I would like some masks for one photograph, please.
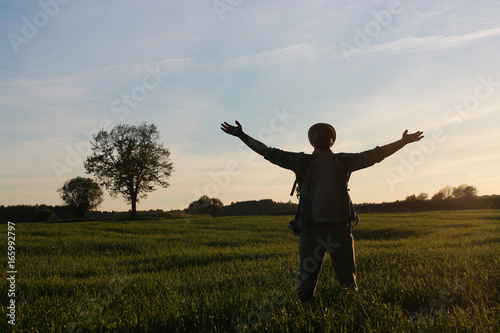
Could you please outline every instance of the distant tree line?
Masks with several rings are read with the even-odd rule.
[[[435,200],[437,201],[441,200],[454,199],[472,199],[477,197],[478,192],[475,186],[471,185],[463,184],[456,187],[447,186],[441,189],[435,194],[432,196],[431,200]],[[420,201],[428,199],[428,193],[421,193],[418,195],[413,194],[406,197],[405,201]]]
[[[391,202],[375,203],[369,203],[355,204],[356,212],[361,213],[388,212],[411,212],[426,211],[478,209],[500,209],[500,196],[496,195],[471,198],[470,199],[462,198],[452,198],[445,200],[407,200]]]
[[[360,213],[381,212],[405,212],[470,209],[500,209],[500,195],[483,196],[477,197],[477,190],[474,186],[465,184],[455,187],[447,186],[441,189],[429,199],[428,193],[413,194],[408,196],[403,200],[392,202],[355,204],[356,211]],[[232,216],[257,215],[294,215],[298,205],[290,201],[285,203],[281,202],[276,202],[271,199],[255,200],[236,202],[224,206],[220,199],[203,196],[192,202],[187,209],[167,212],[160,210],[152,210],[145,212],[141,212],[141,219],[145,216],[167,218],[182,218],[189,215]],[[27,205],[5,206],[1,205],[0,210],[0,222],[4,223],[8,221],[20,222],[76,221],[110,219],[125,219],[130,217],[129,212],[115,212],[91,211],[83,216],[78,210],[70,206]],[[89,186],[93,186],[90,182],[86,182]],[[63,192],[64,185],[59,192]]]
[[[96,220],[116,218],[124,218],[130,215],[129,212],[121,212],[113,211],[109,212],[103,211],[94,211],[90,212],[83,218],[79,217],[72,207],[68,206],[62,206],[58,205],[54,206],[48,205],[18,205],[8,206],[0,205],[0,223],[6,223],[7,221],[16,222],[33,222],[66,221],[75,221]]]
[[[270,199],[264,199],[262,200],[258,200],[237,202],[233,202],[229,205],[224,207],[224,210],[221,215],[224,216],[249,215],[291,215],[295,214],[298,205],[290,201],[286,203],[279,202],[275,202]]]
[[[378,203],[371,203],[355,204],[356,210],[361,213],[376,212],[407,212],[424,211],[447,210],[474,209],[500,209],[500,196],[488,196],[478,197],[476,187],[472,185],[463,184],[456,187],[447,186],[441,189],[429,199],[428,193],[421,193],[417,195],[413,194],[408,196],[402,201]]]

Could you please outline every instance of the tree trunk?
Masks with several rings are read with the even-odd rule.
[[[136,208],[137,196],[136,194],[132,194],[131,199],[131,215],[132,217],[136,217],[137,215]]]

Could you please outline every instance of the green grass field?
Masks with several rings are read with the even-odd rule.
[[[8,325],[7,249],[2,241],[4,276],[1,283],[2,298],[0,331],[32,332],[329,332],[500,332],[499,284],[500,260],[499,232],[500,224],[500,210],[380,214],[363,214],[355,232],[359,292],[345,291],[337,285],[330,259],[326,257],[317,292],[317,303],[303,306],[296,299],[298,257],[298,238],[291,235],[285,226],[291,218],[286,216],[233,217],[143,221],[16,224],[16,326]],[[7,239],[7,225],[2,225],[2,239]]]

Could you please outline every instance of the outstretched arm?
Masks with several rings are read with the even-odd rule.
[[[408,130],[405,130],[400,140],[394,142],[380,147],[383,151],[385,157],[389,156],[393,154],[397,151],[404,147],[406,144],[418,141],[424,137],[422,131],[418,131],[414,133],[410,134],[408,134]]]
[[[226,122],[221,124],[221,129],[226,133],[237,137],[241,139],[247,146],[260,155],[264,156],[269,148],[261,142],[251,137],[243,132],[241,124],[236,120],[236,126],[231,125]]]

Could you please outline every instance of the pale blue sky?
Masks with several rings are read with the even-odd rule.
[[[397,140],[404,130],[424,130],[425,139],[404,149],[371,168],[353,173],[350,184],[353,202],[395,201],[413,193],[427,192],[430,196],[446,185],[473,184],[481,194],[498,194],[500,155],[500,64],[497,57],[500,52],[500,3],[496,1],[226,1],[80,1],[74,0],[0,1],[0,147],[3,158],[0,163],[0,204],[63,204],[56,190],[69,178],[86,175],[83,166],[91,133],[118,123],[138,124],[145,121],[157,125],[175,168],[169,188],[157,190],[139,204],[138,210],[183,208],[203,194],[219,198],[224,202],[270,198],[279,201],[297,200],[288,195],[295,176],[253,155],[234,138],[226,135],[219,128],[220,122],[239,120],[247,133],[283,150],[312,152],[305,133],[316,122],[329,122],[338,130],[334,151],[358,152]],[[101,210],[128,210],[122,198],[113,199],[107,196]]]

